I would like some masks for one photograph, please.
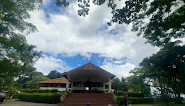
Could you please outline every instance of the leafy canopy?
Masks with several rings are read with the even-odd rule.
[[[96,5],[101,5],[106,3],[108,7],[112,10],[110,14],[112,14],[113,15],[111,21],[107,23],[110,25],[115,22],[121,24],[125,23],[126,24],[131,24],[133,25],[132,30],[138,32],[138,35],[141,35],[147,39],[147,42],[159,47],[163,46],[167,43],[173,42],[173,39],[176,39],[185,37],[185,1],[183,0],[133,0],[129,0],[125,1],[125,6],[124,4],[122,8],[117,8],[117,4],[116,4],[118,0],[92,0],[92,2]],[[78,15],[86,17],[85,16],[89,14],[90,1],[91,0],[78,0],[78,6],[79,6]],[[56,5],[59,6],[67,6],[70,4],[71,0],[56,0]],[[123,0],[119,0],[120,2],[124,2]],[[77,1],[77,0],[73,0],[73,1]]]
[[[0,86],[0,89],[4,88],[3,89],[8,87],[6,83],[8,80],[8,82],[12,82],[14,78],[12,77],[17,77],[24,74],[28,73],[36,69],[33,66],[34,62],[42,55],[40,53],[34,50],[35,46],[33,45],[29,45],[26,40],[24,35],[21,34],[24,33],[30,33],[34,31],[36,31],[36,27],[32,24],[28,22],[25,21],[25,19],[30,18],[29,10],[30,11],[41,8],[42,0],[28,0],[30,1],[24,0],[0,0],[0,68],[1,66],[0,73],[0,84],[4,85],[5,86]],[[11,77],[8,79],[6,78]]]
[[[40,85],[39,84],[40,81],[44,81],[49,79],[43,75],[36,75],[34,76],[33,76],[31,80],[26,82],[26,88],[33,89],[39,89]]]
[[[183,94],[185,94],[185,84],[184,86],[185,80],[185,46],[181,46],[175,43],[169,43],[171,44],[166,44],[158,53],[154,54],[151,56],[144,59],[143,60],[140,64],[141,67],[132,71],[132,73],[136,74],[138,77],[139,78],[147,79],[150,81],[155,82],[157,83],[155,87],[161,92],[159,96],[160,97],[162,102],[168,102],[173,101],[170,99],[175,99],[177,103],[181,103],[180,95]]]
[[[128,84],[126,83],[124,78],[122,76],[121,80],[118,78],[116,78],[113,80],[112,87],[115,91],[121,90],[124,91],[128,91]]]
[[[61,73],[56,71],[57,70],[53,70],[52,72],[51,70],[47,77],[51,79],[60,78],[62,77],[62,74]]]

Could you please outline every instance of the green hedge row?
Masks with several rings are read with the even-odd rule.
[[[43,103],[59,103],[60,101],[61,94],[51,93],[21,93],[19,94],[18,95],[18,99],[20,99],[22,101],[32,102]]]
[[[152,98],[138,97],[129,97],[128,100],[129,98],[129,103],[134,104],[148,104],[153,103],[153,99]]]
[[[117,91],[115,95],[118,96],[124,96],[126,93],[128,96],[129,97],[143,97],[145,96],[141,93],[129,92],[124,92],[120,90],[118,91]]]
[[[149,98],[139,97],[128,97],[128,103],[131,104],[148,104],[153,103],[153,99]],[[119,105],[123,105],[124,103],[124,96],[117,96],[117,99],[116,97],[117,102]]]
[[[40,89],[24,89],[20,90],[21,92],[28,93],[57,93],[59,91],[56,89],[44,89],[46,90]]]

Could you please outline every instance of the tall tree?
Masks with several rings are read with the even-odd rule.
[[[28,0],[30,1],[24,0],[0,0],[0,68],[1,66],[0,73],[0,84],[5,85],[7,86],[0,86],[0,89],[4,89],[8,87],[7,85],[7,78],[5,77],[12,77],[8,79],[14,79],[14,77],[28,73],[36,69],[33,66],[34,62],[42,55],[40,53],[34,50],[35,46],[33,45],[29,45],[26,40],[24,35],[20,34],[23,33],[27,33],[27,34],[31,32],[36,31],[36,27],[32,24],[24,20],[30,17],[29,11],[30,11],[41,8],[42,0]],[[8,85],[11,85],[10,82]],[[9,81],[12,82],[12,81],[13,80]]]
[[[149,79],[148,81],[147,77],[142,76],[141,73],[139,73],[141,69],[140,68],[136,68],[130,72],[130,73],[134,74],[133,75],[126,78],[127,81],[129,86],[128,86],[130,90],[131,88],[134,92],[141,93],[145,96],[148,97],[151,93],[150,85],[149,84]]]
[[[119,78],[115,78],[112,85],[112,88],[117,91],[119,90],[126,91],[128,90],[128,86],[126,82],[123,80],[125,78],[122,77],[122,82]]]
[[[58,78],[62,77],[62,74],[58,72],[55,70],[54,70],[50,72],[47,77],[51,79]]]
[[[26,87],[26,88],[33,89],[38,89],[40,87],[39,82],[41,81],[48,80],[48,78],[43,75],[35,75],[31,77],[33,78],[29,81],[28,81],[25,83]]]
[[[169,98],[180,98],[181,93],[182,94],[185,94],[185,53],[185,46],[181,46],[174,43],[169,43],[171,44],[165,45],[165,47],[158,52],[159,53],[154,54],[148,58],[146,58],[140,63],[142,70],[138,71],[137,72],[141,75],[151,79],[156,80],[159,82],[159,89],[161,93],[161,96],[163,101],[167,101],[166,99],[168,95]]]
[[[25,88],[28,86],[25,84],[29,81],[33,80],[33,77],[37,76],[44,76],[42,72],[34,71],[30,71],[29,73],[23,76],[18,76],[20,77],[16,80],[15,84],[16,88]],[[43,77],[41,77],[41,78],[42,78]]]

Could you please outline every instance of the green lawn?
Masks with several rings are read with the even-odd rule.
[[[185,104],[180,104],[168,105],[156,104],[133,104],[130,106],[185,106]]]
[[[133,104],[130,106],[156,106],[158,105],[150,104]]]

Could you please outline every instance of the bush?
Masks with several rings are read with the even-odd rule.
[[[19,94],[18,95],[18,99],[22,100],[23,101],[31,102],[44,103],[59,103],[60,101],[61,94],[51,93],[21,93]]]
[[[141,93],[129,92],[124,92],[120,90],[116,92],[116,96],[124,96],[126,93],[128,96],[129,97],[143,97],[145,96]]]
[[[129,103],[134,104],[148,104],[153,103],[153,99],[149,98],[139,97],[130,97],[129,98],[128,97]]]
[[[15,94],[16,95],[18,91],[16,88],[12,87],[8,89],[8,97],[13,98]]]
[[[40,89],[24,89],[19,91],[22,91],[20,92],[29,93],[57,93],[59,91],[56,89],[44,89],[46,90]]]
[[[116,100],[119,105],[121,105],[125,104],[124,101],[124,96],[118,96],[117,95]]]
[[[123,96],[124,94],[125,93],[121,90],[118,90],[115,95],[118,96]]]
[[[143,97],[145,96],[141,93],[130,92],[126,92],[129,98],[130,97]]]
[[[70,92],[63,92],[61,97],[60,100],[61,102],[64,101],[64,100],[69,93]]]
[[[153,99],[149,98],[139,97],[128,97],[128,102],[131,104],[146,104],[153,103]],[[117,96],[116,100],[117,98],[117,102],[119,105],[123,105],[124,103],[124,96]]]

